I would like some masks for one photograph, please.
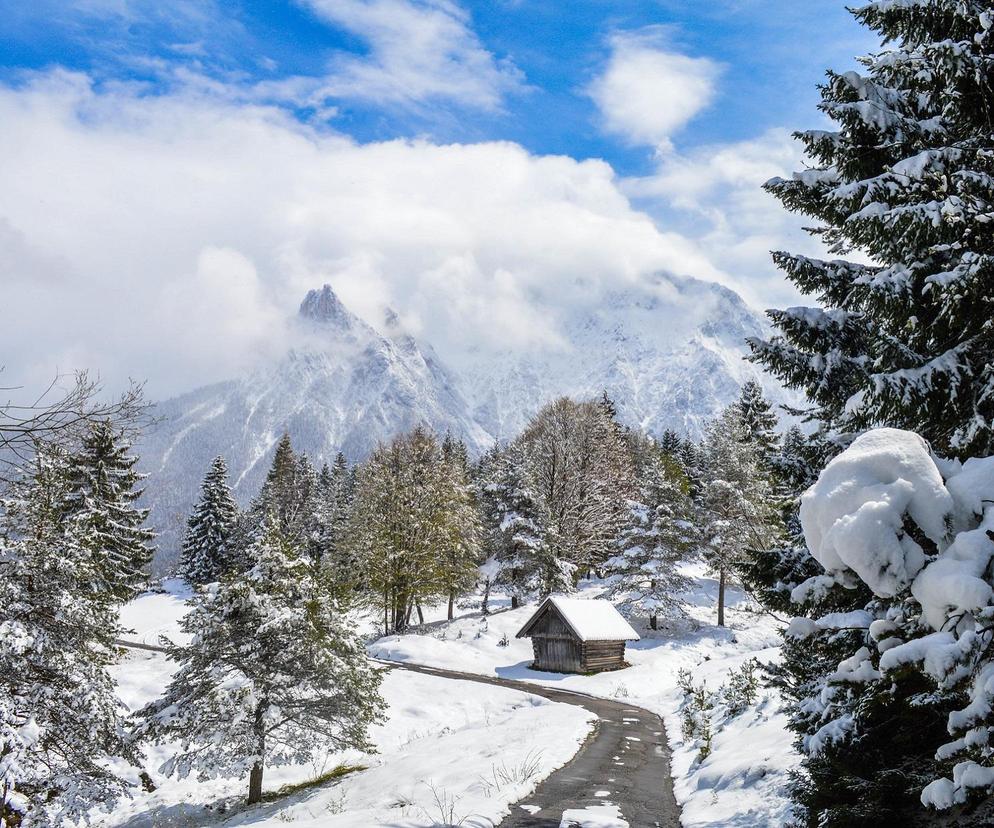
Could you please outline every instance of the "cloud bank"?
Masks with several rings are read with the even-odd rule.
[[[126,86],[97,92],[87,77],[55,70],[18,89],[0,88],[0,178],[0,261],[7,286],[5,324],[0,330],[0,351],[8,380],[39,382],[56,368],[97,367],[110,381],[147,377],[155,397],[231,376],[263,355],[286,346],[283,324],[307,289],[328,281],[351,307],[374,322],[387,304],[396,308],[453,362],[469,351],[557,346],[559,320],[575,308],[590,307],[606,287],[625,286],[658,269],[708,279],[728,279],[695,242],[677,233],[661,231],[647,214],[633,207],[610,166],[602,162],[533,155],[514,143],[447,145],[401,140],[363,145],[341,135],[313,130],[275,108],[229,104],[193,93],[144,97]]]

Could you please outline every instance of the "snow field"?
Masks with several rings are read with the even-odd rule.
[[[697,566],[686,570],[695,579],[696,589],[687,596],[689,618],[655,632],[636,626],[643,640],[627,643],[626,656],[631,668],[589,676],[552,674],[531,670],[532,652],[530,640],[513,637],[534,611],[535,604],[482,617],[478,613],[431,626],[426,632],[380,638],[369,647],[370,653],[379,658],[527,681],[609,698],[623,698],[664,718],[671,751],[675,794],[682,808],[682,823],[689,828],[714,828],[732,826],[779,826],[788,822],[790,806],[785,790],[788,772],[800,763],[776,691],[760,687],[756,702],[737,715],[730,715],[719,694],[711,718],[713,735],[710,755],[700,761],[701,740],[682,738],[682,711],[687,699],[677,683],[679,669],[690,669],[694,683],[715,694],[729,681],[729,675],[751,657],[765,663],[779,659],[779,623],[770,616],[751,611],[745,595],[729,589],[725,630],[714,625],[716,584]],[[598,597],[604,589],[603,581],[583,584],[580,597]]]
[[[346,752],[321,757],[314,765],[267,768],[264,786],[267,791],[309,780],[340,765],[364,765],[367,769],[257,808],[243,809],[247,779],[167,779],[156,771],[170,753],[169,745],[148,747],[146,768],[158,788],[154,793],[137,792],[133,800],[121,803],[113,814],[93,813],[95,826],[178,826],[233,825],[276,826],[290,822],[304,826],[346,826],[356,828],[429,826],[449,821],[480,828],[496,825],[508,812],[510,804],[529,794],[540,780],[568,761],[591,730],[594,716],[583,709],[502,688],[449,680],[393,669],[384,678],[382,692],[388,704],[386,721],[370,730],[378,754]],[[113,670],[122,700],[133,710],[159,695],[175,668],[162,654],[132,649]],[[172,631],[185,606],[179,596],[151,593],[126,606],[123,619],[135,632],[135,639],[155,643],[159,633]],[[117,769],[137,784],[137,770],[122,768]]]

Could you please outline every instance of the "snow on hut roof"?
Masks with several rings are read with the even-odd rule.
[[[639,636],[610,601],[603,599],[570,598],[559,596],[551,596],[544,601],[518,634],[518,637],[526,637],[526,631],[543,611],[547,603],[552,603],[569,626],[581,641],[606,641],[639,640]]]

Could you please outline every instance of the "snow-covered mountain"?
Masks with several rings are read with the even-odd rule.
[[[430,348],[423,349],[397,326],[395,314],[388,315],[382,335],[343,306],[329,286],[307,293],[294,326],[295,344],[280,361],[262,366],[240,378],[201,388],[157,405],[155,413],[161,422],[137,447],[147,479],[146,500],[153,508],[153,522],[160,533],[159,546],[165,558],[174,560],[185,518],[198,495],[200,481],[211,459],[220,453],[227,461],[235,496],[243,506],[260,489],[278,439],[288,431],[296,448],[309,454],[317,464],[332,459],[340,449],[350,458],[365,458],[380,440],[423,423],[443,433],[447,428],[464,439],[473,451],[484,450],[493,438],[477,425],[455,382]]]
[[[515,436],[539,406],[553,396],[566,394],[581,398],[599,396],[605,389],[615,401],[622,421],[657,434],[668,428],[699,437],[704,423],[737,396],[742,383],[753,378],[766,384],[771,398],[782,400],[784,392],[744,358],[746,337],[764,334],[765,320],[745,304],[735,292],[711,282],[659,274],[635,288],[608,292],[594,308],[567,317],[560,328],[565,347],[540,354],[505,353],[500,359],[482,361],[464,371],[466,394],[471,400],[473,417],[484,429],[501,439]]]
[[[512,438],[544,403],[562,394],[588,398],[606,390],[615,400],[622,420],[658,433],[668,426],[698,436],[703,422],[736,397],[744,379],[761,376],[755,367],[743,361],[745,337],[763,332],[763,320],[733,292],[713,283],[662,275],[635,288],[609,292],[591,308],[572,312],[558,321],[561,345],[536,351],[467,352],[455,371],[445,364],[430,345],[407,332],[396,313],[388,311],[378,330],[349,311],[328,286],[307,293],[291,330],[293,344],[280,359],[263,364],[241,377],[195,390],[157,405],[160,424],[137,447],[147,474],[147,496],[160,537],[160,568],[176,558],[186,516],[198,495],[200,480],[211,459],[220,453],[227,459],[236,498],[244,505],[258,491],[280,436],[288,430],[295,446],[319,464],[341,450],[352,460],[363,459],[379,442],[420,423],[461,436],[474,454],[485,450],[496,439]]]

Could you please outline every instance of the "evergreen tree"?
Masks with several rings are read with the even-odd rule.
[[[247,773],[249,780],[248,802],[261,801],[264,766],[308,762],[321,750],[371,749],[366,730],[377,719],[383,704],[378,691],[381,675],[369,665],[362,643],[338,609],[335,600],[320,588],[310,563],[285,535],[275,514],[265,522],[249,554],[255,565],[246,573],[232,573],[193,596],[191,612],[183,619],[182,629],[193,636],[190,645],[170,647],[170,656],[180,666],[161,699],[141,710],[141,733],[152,740],[177,739],[181,749],[163,765],[161,772],[183,778],[195,770],[201,778]]]
[[[814,481],[827,460],[828,445],[816,435],[807,438],[796,425],[787,431],[777,452],[770,460],[773,501],[779,508],[784,533],[779,542],[768,547],[752,549],[735,567],[748,591],[764,606],[776,612],[795,614],[798,610],[791,600],[791,591],[807,579],[821,573],[821,568],[806,548],[798,514],[801,495]]]
[[[181,573],[191,585],[202,585],[218,580],[221,576],[237,567],[237,558],[229,543],[238,519],[238,509],[228,485],[226,464],[223,457],[218,456],[212,462],[202,484],[201,497],[188,521],[188,530],[183,545],[181,560]]]
[[[496,448],[484,458],[480,499],[483,516],[487,559],[485,576],[491,585],[509,593],[513,609],[536,593],[548,594],[567,589],[572,586],[572,568],[556,559],[546,542],[539,498],[531,483],[527,467],[527,459],[521,443],[513,443],[503,450]]]
[[[675,461],[653,445],[641,450],[638,465],[638,476],[640,480],[640,499],[630,501],[630,519],[618,538],[619,554],[608,563],[609,572],[619,576],[612,589],[614,599],[627,614],[646,613],[651,630],[658,629],[658,615],[673,616],[681,612],[679,594],[690,587],[691,581],[679,572],[678,567],[692,547],[692,527],[688,519],[690,515],[689,486],[686,477]]]
[[[828,73],[819,107],[835,127],[798,133],[813,166],[787,180],[774,179],[765,186],[787,206],[816,220],[814,231],[836,255],[858,250],[872,261],[822,260],[780,252],[773,258],[799,290],[817,299],[818,306],[769,312],[779,334],[768,341],[752,340],[753,356],[790,387],[804,390],[815,406],[810,414],[844,433],[856,433],[881,423],[921,433],[942,454],[985,456],[994,452],[994,364],[988,305],[994,283],[993,232],[988,215],[994,196],[994,142],[990,124],[992,43],[988,5],[960,0],[913,0],[900,3],[871,2],[853,10],[857,20],[879,35],[889,47],[860,60],[862,72]]]
[[[65,519],[65,506],[72,483],[81,480],[79,464],[71,462],[60,449],[37,446],[34,473],[19,480],[0,508],[0,824],[60,824],[85,818],[94,807],[111,807],[127,790],[127,784],[108,770],[108,759],[137,760],[123,732],[124,710],[107,669],[114,659],[113,640],[120,633],[114,592],[106,587],[106,560],[94,554],[88,522]],[[99,478],[102,492],[107,491],[106,478]]]
[[[861,72],[829,73],[820,107],[835,126],[798,134],[812,163],[790,180],[775,179],[766,185],[786,206],[816,220],[815,231],[838,257],[857,250],[861,261],[815,259],[781,252],[773,257],[792,282],[819,305],[771,312],[778,336],[750,342],[755,358],[791,387],[803,390],[814,405],[809,412],[832,441],[843,441],[876,424],[909,428],[925,437],[937,453],[962,457],[994,454],[994,362],[987,304],[994,282],[989,204],[994,200],[990,119],[992,56],[990,6],[957,0],[911,0],[900,3],[871,2],[853,10],[857,19],[881,37],[888,47],[863,59]],[[945,706],[921,675],[909,669],[900,681],[852,683],[831,691],[841,712],[851,714],[848,735],[808,754],[795,789],[801,824],[813,827],[913,823],[925,820],[918,797],[944,736]],[[791,723],[803,748],[822,726],[817,700],[842,663],[868,643],[864,634],[823,632],[785,645],[783,666],[793,698]],[[850,585],[821,585],[817,599],[829,607],[914,618],[918,610],[897,600],[880,607]]]
[[[739,414],[745,430],[746,439],[756,446],[763,463],[771,463],[777,452],[779,445],[777,430],[778,421],[772,405],[763,395],[761,386],[757,382],[750,380],[743,384],[738,402]]]
[[[106,592],[114,601],[123,602],[131,599],[141,590],[147,580],[146,569],[152,558],[153,531],[145,526],[148,511],[135,505],[143,491],[137,486],[144,477],[135,470],[138,458],[129,454],[130,446],[123,436],[115,433],[113,423],[106,421],[95,424],[83,437],[80,446],[70,457],[67,472],[67,483],[61,519],[72,526],[66,529],[93,557],[97,573],[91,588]]]
[[[665,429],[659,440],[659,447],[662,452],[678,460],[683,446],[683,441],[677,432],[672,429]]]
[[[702,551],[719,578],[717,615],[719,627],[724,624],[725,589],[728,576],[755,550],[769,549],[779,539],[780,527],[773,500],[769,477],[760,458],[758,447],[749,441],[737,407],[732,405],[709,426],[704,446],[704,479],[700,497],[702,545]]]
[[[314,507],[312,492],[317,487],[317,476],[305,455],[298,456],[294,451],[288,434],[284,433],[276,447],[272,463],[262,487],[245,512],[241,515],[232,538],[232,545],[243,569],[250,569],[254,564],[249,552],[264,524],[271,516],[276,520],[282,534],[293,544],[306,543],[312,523]]]

